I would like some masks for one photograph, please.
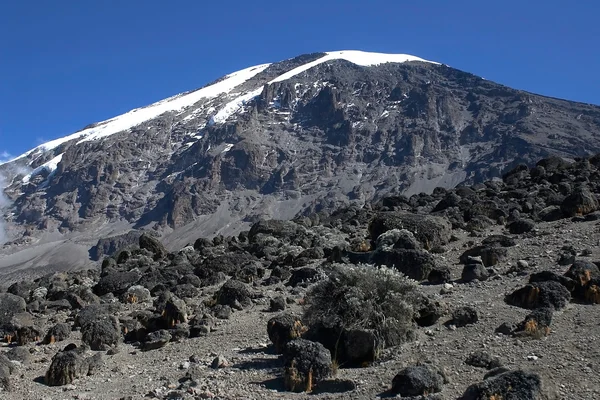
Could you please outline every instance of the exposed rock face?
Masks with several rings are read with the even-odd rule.
[[[207,236],[241,231],[262,217],[285,219],[354,202],[360,204],[387,196],[431,191],[436,187],[452,187],[462,182],[471,183],[499,175],[520,163],[532,165],[534,160],[552,154],[571,158],[600,152],[600,107],[547,98],[511,89],[444,65],[414,61],[363,67],[342,59],[327,61],[287,79],[272,80],[325,54],[312,54],[270,65],[232,89],[212,97],[202,98],[183,110],[169,111],[138,123],[122,132],[93,140],[82,140],[76,135],[53,148],[40,147],[13,162],[0,165],[0,173],[11,178],[6,193],[14,203],[5,214],[13,240],[2,251],[7,254],[28,248],[30,253],[0,259],[0,267],[9,267],[16,276],[20,268],[70,268],[81,266],[82,255],[101,238],[120,235],[121,240],[99,243],[93,253],[94,258],[116,250],[114,243],[128,243],[142,229],[156,230],[170,249],[195,241],[200,231]],[[564,187],[553,194],[553,209],[546,211],[546,218],[556,218],[556,214],[585,215],[597,209],[599,203],[584,186],[574,192]],[[560,174],[568,174],[568,163],[552,162],[536,167],[531,176],[560,180]],[[502,217],[496,202],[470,209],[481,216],[473,219],[473,229]],[[448,196],[437,209],[447,211],[468,201],[468,196]],[[526,168],[515,172],[507,183],[517,182],[530,171]],[[107,120],[87,128],[101,130],[111,122]],[[44,233],[55,233],[44,242],[37,242]],[[591,172],[595,167],[593,160],[588,163]],[[25,176],[23,169],[34,170]],[[242,92],[245,101],[236,98]]]

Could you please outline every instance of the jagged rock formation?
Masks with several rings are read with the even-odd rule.
[[[505,87],[450,67],[409,56],[394,56],[355,52],[308,54],[278,63],[253,67],[230,75],[202,88],[88,127],[68,137],[42,145],[11,162],[0,165],[0,174],[10,177],[5,192],[13,202],[4,214],[12,240],[3,247],[0,268],[18,278],[22,271],[39,268],[45,271],[81,267],[88,259],[87,250],[103,238],[121,235],[118,244],[135,243],[138,233],[127,235],[131,230],[156,232],[170,249],[182,247],[199,237],[240,232],[262,217],[284,219],[334,209],[343,204],[362,204],[388,196],[432,191],[436,187],[450,187],[496,177],[520,163],[531,164],[543,156],[556,155],[571,158],[600,152],[600,107],[548,98]],[[117,249],[109,241],[98,245],[91,254],[94,258]],[[553,212],[578,212],[566,203],[561,210],[547,210],[550,219]],[[586,198],[584,192],[571,194],[573,199]],[[598,206],[592,202],[581,205],[586,208]]]

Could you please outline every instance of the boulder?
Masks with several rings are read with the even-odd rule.
[[[226,305],[236,309],[246,308],[252,304],[252,295],[247,286],[243,283],[233,279],[226,281],[215,295],[217,304]]]
[[[267,331],[269,338],[273,344],[277,353],[282,355],[286,344],[290,341],[301,337],[306,332],[307,328],[304,326],[299,318],[290,314],[281,314],[270,319],[267,324]]]
[[[391,249],[379,249],[373,252],[371,258],[371,262],[377,265],[384,265],[388,267],[396,269],[408,277],[415,280],[420,281],[426,280],[435,266],[435,259],[430,253],[424,250],[420,250],[399,248]]]
[[[310,393],[315,385],[329,377],[332,373],[332,362],[330,352],[322,344],[303,339],[294,339],[286,344],[283,353],[284,375],[284,383],[286,390],[290,391],[299,392],[305,391]]]
[[[531,231],[535,228],[535,224],[533,220],[529,219],[518,219],[506,225],[508,229],[511,234],[521,234],[526,233]]]
[[[405,229],[413,233],[425,249],[429,249],[446,244],[450,241],[452,227],[448,220],[441,217],[400,212],[379,212],[369,225],[369,231],[372,241],[376,242],[377,238],[382,234],[393,229],[401,230]]]
[[[116,317],[107,315],[99,315],[97,318],[81,326],[82,342],[90,346],[91,350],[102,351],[115,346],[120,342],[121,336],[119,323]]]
[[[168,252],[162,243],[157,239],[151,236],[144,232],[139,238],[139,247],[146,250],[150,251],[153,255],[153,259],[156,261],[164,258],[168,253]]]
[[[66,323],[58,323],[49,329],[44,338],[43,343],[46,344],[51,344],[68,339],[71,333],[71,326]]]
[[[402,396],[419,396],[428,395],[432,393],[441,392],[444,380],[440,373],[427,365],[420,365],[418,366],[411,366],[403,369],[394,376],[392,383],[391,392],[394,394]]]
[[[529,284],[522,288],[517,290],[506,296],[505,300],[507,304],[527,309],[544,308],[553,308],[557,310],[564,308],[571,299],[571,294],[564,286],[557,282],[551,281],[537,282]]]
[[[454,310],[452,314],[452,319],[451,323],[457,327],[462,327],[467,325],[476,323],[478,320],[478,314],[476,310],[472,307],[468,306],[464,306]]]
[[[581,216],[597,211],[599,207],[598,201],[595,195],[586,187],[578,187],[569,195],[565,198],[560,207],[564,215],[568,217]]]
[[[75,348],[71,350],[65,350],[57,353],[53,358],[50,366],[45,375],[45,383],[50,386],[63,386],[72,383],[75,379],[87,376],[90,370],[90,365],[89,361],[83,357],[84,348]]]
[[[162,329],[160,330],[148,333],[144,340],[143,349],[146,350],[154,350],[166,346],[172,339],[171,333],[167,330]]]
[[[459,400],[505,399],[533,400],[542,399],[542,380],[537,374],[520,370],[504,372],[490,377],[479,383],[469,386],[465,392]]]

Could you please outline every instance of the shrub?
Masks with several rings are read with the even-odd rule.
[[[332,351],[334,359],[338,360],[338,356],[345,362],[360,362],[371,361],[377,358],[380,349],[387,346],[399,344],[413,337],[414,325],[415,305],[418,299],[417,282],[410,279],[394,269],[361,264],[357,265],[332,264],[327,272],[327,278],[314,285],[306,295],[305,304],[304,321],[311,328],[322,331],[329,341],[316,338]],[[364,347],[364,343],[352,343],[351,338],[369,337],[355,334],[357,330],[372,332],[377,340],[372,349],[361,350],[356,347]],[[357,355],[344,358],[343,354],[350,355],[364,354],[366,359],[359,360]],[[340,349],[340,343],[344,343],[345,349]],[[336,339],[332,344],[331,333]],[[366,357],[367,352],[370,356]]]

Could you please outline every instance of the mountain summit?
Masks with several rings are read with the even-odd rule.
[[[70,135],[39,146],[0,166],[10,204],[3,211],[8,238],[0,257],[0,274],[16,274],[25,269],[67,269],[88,265],[88,251],[99,239],[144,230],[157,232],[168,246],[179,248],[200,236],[236,233],[262,218],[288,219],[320,211],[327,212],[347,203],[361,205],[385,196],[412,194],[496,177],[520,163],[529,164],[550,154],[570,158],[600,153],[600,107],[545,97],[512,89],[438,63],[412,56],[348,51],[307,54],[277,63],[258,65],[228,75],[200,89],[175,96],[90,126]],[[103,254],[96,248],[95,257]]]

